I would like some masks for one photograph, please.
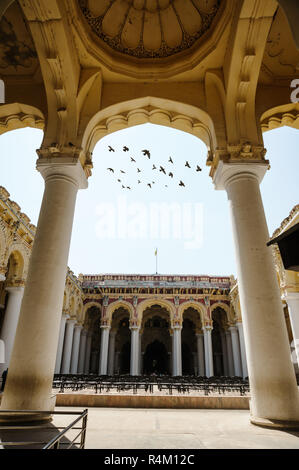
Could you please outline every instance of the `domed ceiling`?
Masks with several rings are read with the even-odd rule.
[[[78,0],[80,8],[94,34],[103,41],[111,48],[116,51],[136,58],[149,59],[168,57],[190,48],[210,29],[219,10],[225,0],[89,0]]]

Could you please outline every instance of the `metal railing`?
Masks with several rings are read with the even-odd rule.
[[[85,445],[88,411],[86,408],[83,412],[69,411],[53,411],[19,410],[0,410],[0,416],[8,413],[13,415],[14,419],[19,414],[32,414],[37,413],[42,416],[45,415],[62,415],[66,416],[75,415],[80,415],[67,426],[54,426],[50,427],[45,425],[29,424],[25,425],[11,424],[4,425],[0,423],[0,446],[3,448],[25,448],[25,447],[29,448],[50,449],[69,449],[73,448],[78,449],[84,449]],[[30,437],[38,432],[50,431],[49,434],[53,435],[55,431],[55,435],[45,442],[44,440],[30,440]],[[19,436],[23,432],[26,439],[22,440],[14,440],[12,431],[16,431]],[[12,439],[8,441],[3,441],[2,436],[6,433],[11,433]],[[70,431],[79,431],[70,440],[67,435]],[[82,420],[81,426],[76,425]]]

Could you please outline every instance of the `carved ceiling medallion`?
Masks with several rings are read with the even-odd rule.
[[[209,30],[218,11],[224,0],[100,0],[78,0],[80,8],[94,34],[103,41],[111,48],[123,54],[137,58],[152,59],[168,57],[188,49]]]

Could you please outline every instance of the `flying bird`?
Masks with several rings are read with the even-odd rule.
[[[185,187],[184,183],[181,181],[180,180],[179,186],[181,186]]]
[[[189,168],[191,168],[188,161],[186,161],[185,166]]]
[[[116,151],[110,146],[108,146],[109,150],[110,153],[111,151],[114,152]]]
[[[140,182],[142,181],[138,180],[138,184],[142,183]]]
[[[124,174],[125,174],[125,171],[121,170],[119,171]]]
[[[165,169],[161,166],[160,165],[160,170],[159,171],[164,173],[165,174],[166,174]]]
[[[146,150],[142,150],[144,156],[147,156],[150,160],[150,152],[149,151],[145,149]]]
[[[130,157],[132,162],[136,162],[136,160],[134,158]]]
[[[147,184],[147,187],[148,185],[151,189],[151,184]]]
[[[114,170],[111,168],[107,168],[107,170],[114,173]]]
[[[129,151],[129,149],[126,145],[125,147],[124,145],[123,150],[125,152]]]
[[[154,164],[152,170],[155,170],[156,168],[156,166]]]
[[[122,188],[125,189],[125,187],[126,186],[122,185]]]
[[[170,156],[168,161],[173,164],[173,161],[171,157]]]
[[[121,180],[119,179],[116,181],[121,182]]]
[[[127,189],[131,190],[131,187],[127,186]]]
[[[140,173],[142,171],[138,168],[137,167],[137,172]]]
[[[173,173],[171,172],[170,171],[169,175],[172,179],[173,177]]]
[[[196,171],[198,172],[202,171],[202,170],[197,164],[197,168]]]

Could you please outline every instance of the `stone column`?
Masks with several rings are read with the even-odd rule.
[[[247,362],[245,346],[244,337],[243,326],[241,322],[237,322],[236,325],[238,329],[240,345],[241,358],[242,368],[242,372],[243,378],[244,378],[248,377]]]
[[[232,343],[230,330],[229,332],[228,329],[225,333],[226,343],[227,356],[228,370],[228,374],[231,378],[232,377],[235,375],[233,358]]]
[[[68,315],[64,313],[62,313],[60,326],[59,339],[57,353],[56,355],[55,374],[59,374],[61,369],[62,355],[63,349],[64,339],[66,324],[66,320],[68,319]]]
[[[131,346],[130,367],[130,375],[134,376],[138,375],[138,369],[139,357],[138,359],[139,353],[139,336],[140,328],[138,327],[130,327],[131,333]]]
[[[228,376],[229,375],[228,362],[228,354],[227,350],[226,337],[224,331],[221,331],[220,335],[221,337],[221,343],[223,356],[223,360],[224,376]]]
[[[73,344],[71,358],[70,373],[73,374],[77,374],[78,372],[78,365],[79,353],[80,339],[81,335],[82,325],[75,325],[74,328],[73,340]]]
[[[142,333],[140,328],[139,337],[139,343],[138,360],[138,375],[142,375],[142,361],[143,363],[142,354],[142,343],[141,345],[142,339]]]
[[[182,327],[180,326],[174,326],[173,329],[173,376],[181,376],[182,374],[182,357],[181,338],[181,331]]]
[[[61,373],[64,374],[69,374],[70,372],[71,358],[72,351],[73,339],[75,320],[69,319],[66,322],[66,329],[64,341],[63,355],[62,358]]]
[[[78,373],[80,374],[84,374],[85,358],[86,352],[86,348],[87,336],[88,332],[84,329],[81,331],[80,342],[79,352],[78,367]]]
[[[115,349],[115,345],[116,331],[114,330],[113,329],[110,333],[109,344],[108,363],[108,375],[113,375],[114,373],[114,369]]]
[[[196,333],[197,341],[197,348],[198,370],[197,372],[198,376],[205,376],[205,363],[204,344],[204,335],[201,333],[197,334]]]
[[[204,334],[204,341],[205,361],[205,376],[210,377],[214,375],[213,358],[212,344],[212,340],[211,336],[212,328],[208,326],[207,328],[207,326],[203,328]]]
[[[10,368],[1,405],[2,410],[51,410],[55,407],[52,395],[52,382],[54,373],[59,334],[61,313],[63,305],[63,299],[75,205],[78,188],[87,188],[87,181],[81,164],[76,158],[63,155],[56,157],[50,156],[40,158],[37,163],[37,168],[45,179],[45,189],[32,251],[17,331],[10,364]],[[41,417],[38,413],[15,418],[19,423],[30,420],[45,421],[52,419],[50,415]],[[6,417],[2,415],[1,419],[11,421],[11,416]]]
[[[269,235],[259,185],[268,167],[268,163],[262,160],[258,163],[250,163],[246,160],[239,160],[234,163],[224,163],[220,161],[214,176],[215,189],[226,189],[230,206],[235,244],[239,290],[251,393],[251,422],[258,425],[274,426],[282,428],[299,427],[299,397],[294,370],[290,356],[290,351],[281,298],[271,248],[267,246]]]
[[[92,334],[90,333],[89,332],[87,336],[86,347],[85,357],[84,366],[84,374],[89,374],[90,372],[90,360],[91,350]]]
[[[299,368],[299,292],[295,293],[294,291],[293,293],[289,292],[286,296],[286,300],[288,305],[289,315],[291,326],[294,341],[294,345],[297,359],[298,366]]]
[[[107,375],[108,354],[109,338],[110,326],[101,326],[101,341],[100,354],[99,375]]]
[[[1,331],[1,338],[4,342],[5,356],[5,363],[0,365],[0,376],[4,370],[9,367],[10,363],[10,359],[14,343],[15,337],[16,332],[19,319],[21,305],[24,292],[24,286],[9,286],[5,288],[9,294],[8,299],[7,305],[4,317],[4,320]]]
[[[231,326],[229,329],[231,334],[232,346],[233,357],[235,374],[237,377],[241,377],[242,375],[240,351],[239,341],[237,328],[235,326]]]

